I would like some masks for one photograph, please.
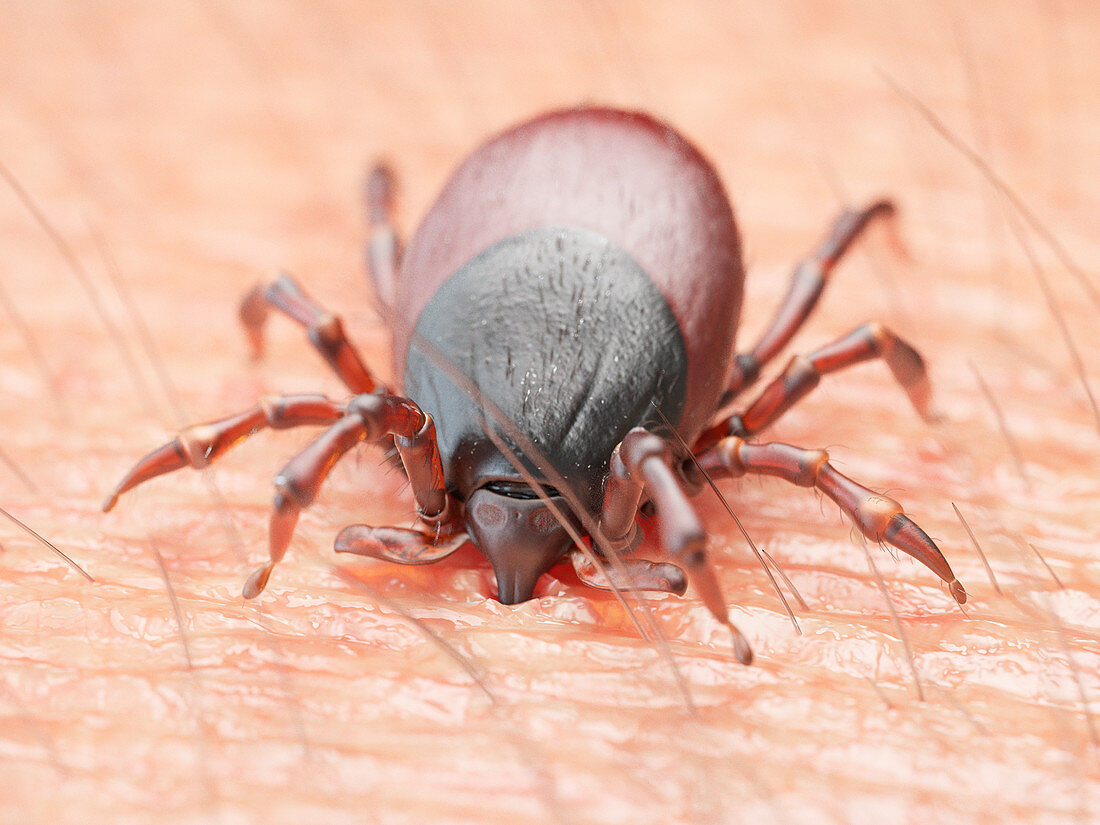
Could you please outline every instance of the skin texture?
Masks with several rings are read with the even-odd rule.
[[[0,504],[45,533],[96,576],[91,585],[13,527],[0,527],[0,822],[880,822],[1093,822],[1100,808],[1097,748],[1100,576],[1096,561],[1099,433],[1061,333],[1005,208],[986,181],[889,88],[879,69],[909,88],[976,146],[1096,282],[1099,150],[1093,99],[1100,73],[1096,4],[778,4],[699,4],[673,12],[664,4],[296,4],[261,6],[33,3],[0,7],[0,155],[63,235],[137,366],[129,365],[77,277],[10,188],[0,202],[0,281],[50,371],[47,379],[14,320],[0,330],[0,444],[36,486],[0,469]],[[535,113],[588,100],[650,110],[676,125],[714,161],[739,215],[748,271],[740,340],[751,342],[783,295],[793,261],[816,242],[843,202],[894,196],[910,258],[896,256],[881,232],[842,266],[794,350],[805,352],[872,318],[885,321],[928,359],[942,424],[921,423],[882,364],[828,378],[767,436],[829,451],[842,471],[899,499],[944,550],[972,596],[964,616],[923,567],[869,548],[889,603],[848,523],[806,491],[763,479],[722,486],[749,532],[781,565],[804,599],[796,635],[767,579],[714,497],[697,499],[732,616],[757,652],[751,669],[736,664],[726,637],[693,594],[652,598],[636,622],[668,645],[647,641],[615,598],[583,587],[565,569],[530,602],[510,608],[488,598],[491,571],[474,553],[410,569],[333,556],[331,540],[346,523],[411,524],[412,498],[369,448],[337,467],[267,593],[254,605],[238,597],[245,575],[264,555],[271,475],[310,438],[307,432],[257,435],[204,475],[180,473],[147,485],[104,517],[98,503],[133,462],[184,423],[244,410],[263,392],[341,391],[292,325],[272,323],[268,360],[252,366],[234,316],[239,297],[274,266],[290,268],[319,300],[343,313],[367,360],[387,378],[388,332],[372,311],[361,267],[363,230],[357,185],[370,160],[385,153],[401,174],[399,217],[406,231],[419,221],[457,161],[486,136]],[[1100,383],[1096,304],[1036,234],[1025,231],[1093,385]],[[160,357],[161,374],[143,360],[142,335],[111,286],[96,238],[105,240]],[[996,589],[950,504],[956,503],[987,555]],[[983,385],[996,401],[1015,442],[1005,442]]]

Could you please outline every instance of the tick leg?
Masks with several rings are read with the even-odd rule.
[[[927,421],[935,420],[930,409],[931,389],[923,359],[914,348],[880,323],[872,322],[861,326],[842,338],[805,356],[793,356],[782,374],[773,381],[744,413],[730,417],[724,426],[719,424],[717,430],[726,429],[721,434],[746,436],[763,430],[816,387],[822,376],[871,359],[882,358],[908,395],[917,412]]]
[[[214,421],[189,427],[181,432],[173,441],[155,450],[139,461],[120,483],[103,505],[103,510],[108,511],[114,507],[120,495],[154,477],[188,466],[201,469],[224,454],[237,443],[265,428],[284,429],[300,426],[330,424],[344,415],[344,407],[320,395],[264,396],[254,407],[242,413]]]
[[[739,477],[749,473],[776,476],[799,486],[815,488],[831,499],[848,515],[867,538],[878,543],[886,542],[908,554],[926,566],[947,584],[952,596],[961,606],[968,596],[945,558],[930,537],[906,515],[898,501],[876,493],[838,472],[829,462],[827,451],[809,450],[782,443],[750,444],[735,436],[723,439],[697,457],[701,468],[714,477]]]
[[[365,184],[365,196],[370,232],[366,253],[368,269],[377,299],[386,308],[392,308],[401,250],[401,246],[393,225],[395,180],[392,170],[384,164],[377,164],[370,173]]]
[[[282,273],[270,285],[255,287],[243,300],[238,314],[251,343],[254,357],[259,358],[264,350],[263,329],[270,307],[274,307],[307,329],[308,339],[342,381],[355,393],[371,393],[380,385],[364,364],[357,351],[347,338],[341,319],[329,312],[309,297],[289,275]]]
[[[574,548],[570,553],[570,559],[579,578],[586,584],[592,587],[607,590],[636,588],[640,590],[667,592],[683,595],[687,587],[687,581],[682,570],[673,564],[629,558],[621,558],[621,566],[606,564],[602,570],[595,564],[589,556]]]
[[[827,237],[810,256],[796,267],[787,295],[770,325],[749,353],[737,353],[729,387],[721,403],[722,407],[730,402],[742,391],[756,381],[763,366],[778,354],[802,325],[814,308],[835,266],[870,222],[878,218],[889,219],[895,215],[896,209],[892,201],[880,200],[860,210],[848,210],[837,219]]]
[[[706,534],[672,467],[669,446],[664,440],[640,427],[630,431],[612,454],[611,474],[607,485],[599,529],[614,547],[625,547],[632,541],[635,529],[634,518],[644,492],[655,505],[659,519],[659,532],[662,548],[677,563],[684,567],[704,603],[715,618],[731,630],[738,659],[745,664],[751,663],[752,654],[747,642],[730,621],[722,592],[705,552]]]
[[[439,536],[417,530],[391,527],[373,527],[366,525],[352,525],[347,527],[337,536],[334,549],[340,553],[351,553],[407,565],[422,565],[434,563],[452,554],[470,539],[465,532],[459,532],[442,541]]]
[[[243,590],[244,598],[254,598],[264,589],[275,565],[285,556],[302,509],[312,504],[329,471],[344,454],[360,441],[375,441],[387,435],[392,435],[409,479],[417,504],[420,519],[436,530],[436,536],[451,535],[449,498],[445,490],[444,476],[432,419],[410,400],[394,395],[362,394],[349,403],[346,414],[290,461],[275,478],[276,493],[269,531],[269,560],[250,576]]]

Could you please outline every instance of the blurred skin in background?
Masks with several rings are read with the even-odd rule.
[[[1100,583],[1097,555],[1100,435],[1083,381],[1100,384],[1096,291],[1098,10],[1093,4],[811,4],[506,3],[294,4],[260,9],[206,0],[188,5],[13,3],[0,8],[0,157],[69,247],[61,252],[10,185],[0,186],[0,283],[6,319],[0,330],[0,447],[22,472],[0,467],[0,505],[48,536],[96,577],[90,584],[13,526],[0,528],[0,822],[824,822],[1091,822],[1100,808],[1097,761]],[[246,409],[264,392],[343,392],[296,327],[273,318],[267,360],[252,365],[234,314],[241,295],[282,267],[343,317],[371,367],[391,375],[387,330],[373,309],[362,266],[361,175],[381,155],[398,171],[400,229],[409,234],[454,166],[485,136],[543,110],[589,102],[647,109],[675,124],[716,163],[744,233],[749,277],[739,342],[749,345],[784,294],[789,272],[844,206],[886,194],[899,202],[903,257],[877,232],[845,261],[791,351],[806,352],[873,318],[919,347],[929,364],[942,424],[923,424],[881,363],[829,378],[765,437],[828,450],[840,471],[895,497],[937,541],[972,595],[962,612],[925,568],[863,543],[828,500],[771,479],[721,485],[749,533],[780,565],[804,604],[784,585],[798,631],[722,505],[708,493],[697,500],[732,616],[757,652],[751,669],[736,664],[725,635],[693,594],[630,600],[640,620],[563,568],[544,580],[534,601],[510,608],[493,601],[490,569],[472,550],[420,569],[334,556],[331,541],[347,523],[410,525],[413,497],[370,447],[338,465],[263,597],[247,604],[238,595],[249,570],[265,556],[271,478],[312,432],[261,433],[204,474],[182,472],[146,485],[104,516],[98,506],[123,472],[182,425]],[[1021,213],[890,84],[909,90],[995,169],[1083,271],[1084,285]],[[984,566],[953,503],[989,560]]]

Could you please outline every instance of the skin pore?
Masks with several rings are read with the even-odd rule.
[[[0,8],[1,159],[71,249],[76,272],[11,187],[2,187],[0,445],[31,482],[0,466],[0,505],[45,535],[96,578],[90,584],[13,525],[0,525],[0,822],[349,822],[1088,822],[1100,810],[1097,513],[1100,429],[1028,254],[1034,255],[1092,387],[1100,385],[1096,302],[1035,231],[1016,228],[1020,215],[890,84],[912,91],[997,170],[1096,284],[1097,114],[1087,106],[1100,75],[1100,12],[1090,4],[846,4],[844,16],[809,3],[583,4],[296,3],[256,10],[211,0],[184,6],[54,2]],[[414,504],[402,481],[367,447],[337,466],[262,598],[244,603],[240,585],[265,554],[272,477],[313,432],[260,433],[205,473],[179,472],[129,494],[109,516],[98,505],[132,463],[184,425],[244,410],[265,392],[343,392],[295,326],[272,318],[267,359],[253,365],[235,316],[240,297],[282,267],[344,319],[371,368],[390,377],[388,332],[372,310],[362,266],[361,174],[380,155],[398,171],[400,228],[410,233],[454,165],[484,136],[542,110],[585,101],[646,108],[676,124],[717,164],[741,224],[749,273],[739,343],[749,346],[781,299],[793,264],[813,247],[843,204],[895,197],[906,256],[877,231],[839,268],[814,317],[769,371],[871,319],[885,321],[928,360],[941,424],[922,423],[881,363],[833,375],[764,437],[827,450],[841,471],[895,498],[938,543],[971,594],[964,614],[923,567],[863,543],[830,502],[777,480],[720,485],[751,537],[779,564],[805,605],[784,584],[799,634],[736,527],[709,491],[696,498],[733,620],[752,642],[757,661],[745,669],[697,596],[648,596],[636,616],[562,567],[522,606],[497,604],[487,563],[466,550],[433,567],[406,568],[334,555],[331,541],[349,523],[409,526]],[[986,569],[952,503],[986,555]]]

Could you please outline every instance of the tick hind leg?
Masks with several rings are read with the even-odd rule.
[[[870,223],[878,219],[892,219],[897,211],[894,204],[887,200],[879,200],[859,210],[847,210],[836,220],[828,235],[812,254],[798,265],[793,273],[788,293],[770,325],[750,351],[736,354],[729,387],[720,405],[726,406],[741,392],[756,381],[762,368],[782,350],[806,320],[816,305],[832,273],[835,266]]]
[[[751,444],[731,435],[698,455],[699,466],[713,477],[739,477],[749,473],[776,476],[796,485],[815,488],[835,502],[853,521],[865,537],[877,543],[885,542],[905,552],[926,566],[946,583],[952,596],[961,606],[968,596],[945,558],[930,537],[906,515],[898,501],[876,493],[838,472],[829,462],[827,453],[822,450],[809,450],[781,443]]]
[[[307,295],[290,275],[282,273],[269,285],[255,287],[243,300],[238,314],[251,344],[254,358],[262,356],[264,345],[263,328],[271,307],[275,308],[305,328],[310,342],[349,389],[356,393],[370,393],[379,388],[379,383],[364,364],[358,352],[347,337],[340,317],[329,312]]]
[[[936,420],[931,410],[931,389],[923,359],[914,348],[880,323],[872,322],[861,326],[834,342],[805,356],[796,355],[790,361],[782,374],[770,383],[744,413],[730,416],[726,421],[711,429],[710,440],[727,435],[747,436],[762,431],[816,387],[823,376],[871,359],[880,358],[886,363],[919,414],[928,422]]]
[[[735,652],[742,664],[750,664],[753,655],[747,641],[730,621],[727,608],[716,575],[706,556],[706,534],[673,466],[669,444],[662,438],[641,428],[629,432],[614,452],[599,526],[602,539],[613,548],[626,548],[634,542],[636,528],[635,516],[645,494],[656,506],[661,548],[675,564],[684,568],[707,608],[718,621],[727,626],[733,636]],[[633,559],[625,559],[621,565],[614,559],[607,576],[614,580],[629,581],[632,573],[640,579],[634,584],[676,592],[682,581],[666,574],[665,567]],[[588,574],[587,567],[577,570],[583,579]],[[660,587],[667,580],[668,587]]]
[[[384,309],[392,309],[402,246],[393,225],[395,180],[392,170],[383,163],[375,166],[367,177],[364,194],[370,233],[366,251],[367,266],[377,299]]]

